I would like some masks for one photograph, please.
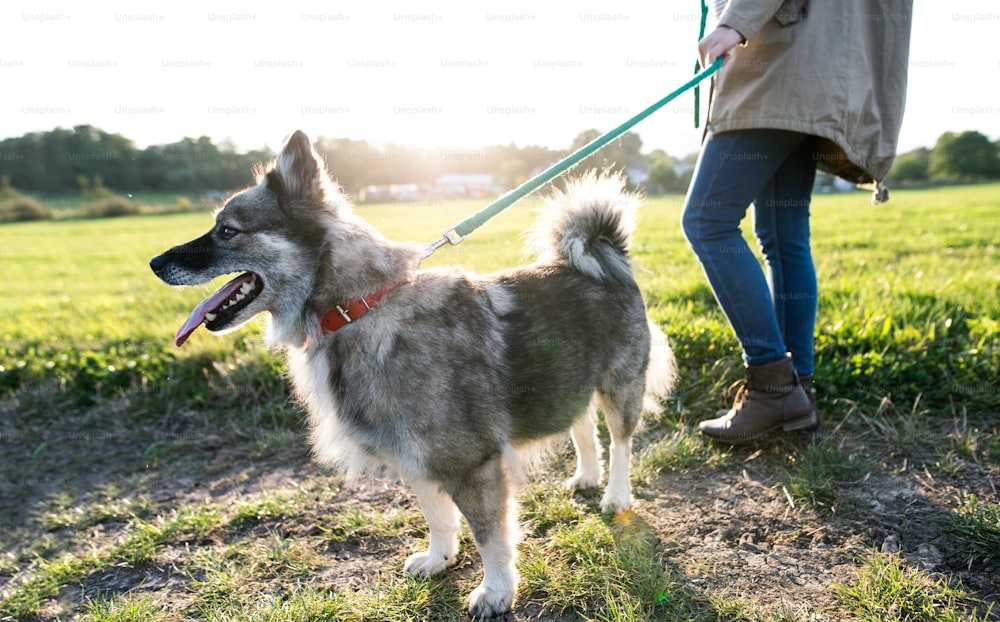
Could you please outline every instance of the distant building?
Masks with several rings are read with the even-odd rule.
[[[673,168],[674,173],[678,178],[682,178],[687,174],[692,173],[696,166],[695,162],[684,161],[680,161],[675,164]]]
[[[216,202],[221,203],[225,201],[228,197],[228,193],[224,191],[216,190],[209,190],[201,193],[201,198],[209,202]]]
[[[358,198],[359,202],[410,202],[419,200],[423,197],[419,184],[390,184],[386,185],[370,185],[362,188],[359,192]]]
[[[624,171],[628,181],[631,186],[643,186],[649,179],[649,175],[650,165],[648,160],[644,159],[642,161],[626,166]]]
[[[821,172],[817,172],[813,189],[814,193],[827,193],[852,191],[858,189],[855,185],[840,178],[829,175]]]
[[[437,177],[433,184],[433,193],[439,196],[452,197],[483,197],[496,194],[502,191],[495,176],[487,173],[449,173]]]

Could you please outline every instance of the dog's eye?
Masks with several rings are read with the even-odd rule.
[[[233,238],[240,233],[240,231],[232,227],[224,225],[220,225],[217,230],[217,234],[221,239],[225,240],[229,240]]]

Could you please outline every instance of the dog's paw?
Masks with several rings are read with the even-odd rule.
[[[594,488],[600,486],[601,474],[599,471],[595,474],[591,473],[584,473],[577,471],[573,476],[564,482],[564,488],[569,491],[582,490]]]
[[[624,494],[618,493],[608,490],[603,497],[600,504],[602,512],[606,514],[616,514],[622,512],[631,508],[632,504],[632,498],[630,493],[626,491]]]
[[[469,595],[469,613],[476,620],[496,617],[504,614],[510,610],[513,603],[514,594],[512,590],[496,590],[486,586],[485,581]]]
[[[408,557],[404,565],[404,570],[412,576],[420,576],[427,577],[436,575],[446,570],[455,563],[455,556],[433,555],[429,551],[412,554]]]

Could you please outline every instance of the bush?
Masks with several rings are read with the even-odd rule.
[[[20,196],[20,192],[12,187],[9,175],[0,175],[0,200],[17,198]]]
[[[904,182],[902,183],[912,182],[916,183],[928,181],[930,176],[929,171],[929,165],[931,154],[930,150],[925,148],[920,148],[909,152],[901,154],[897,157],[891,170],[889,176],[893,183]]]
[[[28,196],[23,195],[4,202],[0,206],[0,221],[5,222],[22,222],[53,219],[54,215],[53,210],[49,207]]]
[[[81,215],[88,217],[102,218],[107,217],[114,217],[138,214],[141,212],[141,206],[136,202],[121,196],[110,196],[93,202],[84,207]]]

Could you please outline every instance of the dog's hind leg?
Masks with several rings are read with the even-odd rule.
[[[517,506],[499,453],[462,479],[456,482],[453,498],[469,523],[478,550],[483,561],[484,575],[483,581],[469,596],[469,613],[477,619],[497,616],[509,610],[512,605],[519,578],[515,565],[518,535],[517,522]]]
[[[644,378],[619,392],[611,393],[598,392],[599,398],[611,438],[609,454],[609,472],[607,486],[601,502],[602,511],[608,513],[629,509],[632,503],[630,480],[630,466],[632,446],[632,438],[639,424],[642,410],[644,385]]]
[[[564,483],[567,490],[574,490],[593,488],[599,486],[603,475],[600,457],[601,447],[597,432],[596,421],[596,403],[592,400],[585,414],[573,424],[570,433],[577,454],[577,464],[575,474]]]
[[[405,562],[404,569],[412,575],[423,576],[431,576],[440,573],[455,563],[459,548],[458,539],[461,517],[457,507],[449,495],[442,491],[437,483],[421,479],[408,482],[416,494],[428,524],[430,534],[428,550],[410,555]]]

